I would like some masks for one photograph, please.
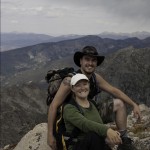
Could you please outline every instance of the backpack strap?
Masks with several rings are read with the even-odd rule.
[[[100,94],[100,89],[98,85],[98,82],[97,82],[95,73],[94,72],[89,80],[90,80],[90,91],[88,97],[89,99],[93,99],[99,92]]]
[[[95,100],[91,99],[88,100],[93,104],[95,105],[93,106],[95,106],[97,110],[99,110],[98,107],[98,105]]]
[[[101,92],[100,88],[96,79],[96,76],[94,72],[92,75],[94,86],[95,84],[96,94],[97,94]]]

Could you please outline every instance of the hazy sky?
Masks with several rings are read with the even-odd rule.
[[[118,32],[127,33],[139,31],[146,31],[150,32],[150,0],[1,0],[1,32],[24,32],[41,33],[53,35],[79,34],[98,34],[106,31],[109,32],[113,32],[120,33]]]

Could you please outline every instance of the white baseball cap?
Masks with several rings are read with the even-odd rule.
[[[89,81],[89,80],[84,74],[78,73],[72,77],[71,80],[70,85],[73,86],[79,81],[81,80],[85,80]]]

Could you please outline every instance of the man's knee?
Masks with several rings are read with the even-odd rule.
[[[114,112],[120,109],[123,109],[121,110],[126,109],[125,103],[121,100],[119,99],[114,99],[114,110],[113,108]]]

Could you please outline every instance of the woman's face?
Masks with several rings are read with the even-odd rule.
[[[86,80],[82,80],[78,81],[72,88],[73,93],[74,92],[76,98],[85,99],[87,99],[89,92],[90,88],[89,90],[89,82]]]

